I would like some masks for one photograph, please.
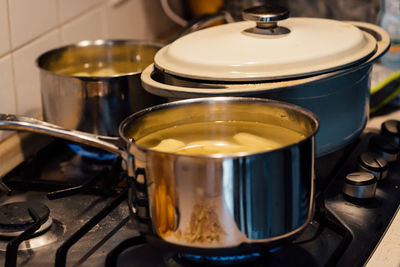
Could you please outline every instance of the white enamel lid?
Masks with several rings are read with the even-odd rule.
[[[280,27],[290,29],[289,33],[278,35],[268,35],[250,32],[255,26],[255,22],[247,21],[234,23],[217,26],[194,32],[180,38],[157,52],[154,60],[156,67],[170,74],[193,79],[227,81],[256,81],[300,77],[328,72],[350,66],[366,60],[376,52],[376,39],[369,34],[360,30],[352,24],[334,20],[315,18],[289,18],[278,23]]]

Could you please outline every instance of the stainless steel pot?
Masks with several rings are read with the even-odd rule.
[[[165,47],[156,54],[155,63],[144,70],[141,76],[143,87],[152,94],[165,97],[170,101],[181,99],[216,96],[245,96],[267,98],[288,102],[307,108],[318,116],[322,125],[316,137],[316,156],[320,157],[339,150],[354,141],[363,130],[369,117],[370,75],[373,63],[386,52],[390,44],[390,38],[386,31],[376,25],[360,22],[337,22],[338,33],[342,28],[353,29],[353,33],[361,34],[374,44],[370,53],[349,59],[346,63],[338,63],[341,59],[354,54],[360,49],[356,46],[355,50],[345,55],[335,52],[335,43],[327,60],[314,60],[314,56],[325,50],[323,45],[319,51],[311,50],[300,55],[311,59],[303,64],[293,62],[286,55],[292,49],[307,47],[310,39],[315,38],[313,43],[324,42],[314,36],[322,32],[330,34],[330,30],[317,27],[319,23],[323,24],[329,21],[306,18],[293,18],[278,22],[285,27],[277,27],[276,21],[287,17],[288,13],[281,11],[277,14],[272,14],[262,10],[259,12],[247,13],[247,17],[258,20],[256,28],[251,22],[240,22],[230,26],[217,26],[206,31],[194,33],[182,38],[177,42]],[[197,57],[175,57],[180,49],[192,51],[208,51],[211,55],[207,61]],[[306,32],[303,38],[295,39],[308,22],[312,31],[316,27],[315,32]],[[289,30],[281,35],[264,35],[271,27],[273,32],[278,32],[277,28]],[[241,42],[229,58],[222,50],[228,50],[236,42]],[[339,34],[336,42],[338,47],[349,41]],[[283,42],[273,49],[269,49],[269,44],[286,38],[288,42]],[[279,64],[269,64],[268,57],[273,62],[280,60],[279,54],[284,60]],[[191,60],[197,68],[186,72]],[[258,57],[265,59],[258,68],[252,66],[258,64]],[[207,37],[213,45],[208,48],[206,42],[202,43]],[[190,37],[195,43],[189,42]],[[372,35],[375,40],[371,40]]]
[[[267,244],[291,237],[303,229],[312,218],[315,150],[314,138],[319,126],[316,116],[303,108],[294,105],[276,101],[252,98],[217,97],[186,100],[168,103],[143,110],[125,119],[119,127],[120,137],[114,144],[104,141],[101,137],[87,133],[70,130],[36,120],[9,115],[0,115],[0,129],[9,130],[26,130],[47,134],[100,148],[121,155],[136,190],[131,191],[130,204],[135,217],[139,222],[141,231],[150,236],[156,236],[159,241],[180,248],[193,248],[206,251],[218,249],[234,248],[242,245]],[[135,140],[161,129],[177,125],[197,122],[220,121],[248,121],[268,123],[291,129],[303,134],[305,138],[297,143],[266,152],[225,155],[186,155],[156,151],[136,144]]]
[[[155,54],[161,45],[147,41],[131,40],[98,40],[96,41],[83,41],[77,44],[69,45],[49,51],[39,56],[36,63],[40,70],[42,104],[44,120],[64,127],[106,136],[118,136],[118,127],[121,121],[129,115],[144,108],[165,102],[162,98],[148,93],[142,88],[140,81],[140,73],[147,66],[152,63]],[[118,64],[120,74],[97,74],[97,76],[88,76],[84,71],[96,69],[108,68],[110,64]]]

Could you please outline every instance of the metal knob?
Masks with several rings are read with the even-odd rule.
[[[378,153],[383,156],[386,161],[390,163],[390,162],[394,162],[397,161],[399,154],[399,147],[388,137],[380,135],[375,135],[377,136],[372,136],[369,142],[369,150]]]
[[[343,187],[343,192],[345,195],[358,200],[365,200],[373,198],[375,196],[377,181],[376,177],[372,173],[366,172],[354,172],[348,174],[345,179]]]
[[[288,18],[290,13],[286,7],[274,5],[266,5],[260,6],[253,7],[243,10],[242,15],[244,20],[252,21],[256,22],[256,28],[248,29],[247,32],[251,32],[261,34],[273,35],[286,34],[290,32],[290,30],[286,28],[277,26],[277,22]]]
[[[390,120],[383,122],[381,126],[381,134],[388,137],[392,139],[393,142],[400,146],[400,121],[394,120]]]
[[[386,178],[388,173],[388,164],[386,160],[379,154],[372,152],[364,152],[366,153],[362,153],[358,158],[358,161],[360,168],[361,171],[366,171],[372,173],[378,180],[378,181],[382,180]]]

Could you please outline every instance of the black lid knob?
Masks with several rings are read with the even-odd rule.
[[[400,121],[396,120],[388,120],[384,122],[383,122],[381,126],[381,134],[388,137],[392,139],[392,141],[396,143],[399,147],[400,143]]]
[[[373,152],[363,152],[358,158],[358,162],[361,170],[369,172],[376,176],[377,180],[382,180],[386,178],[387,177],[388,169],[388,165],[387,161],[383,158],[383,156],[377,153]]]
[[[375,135],[377,136],[372,136],[370,140],[369,141],[369,149],[374,152],[381,154],[385,159],[388,162],[393,162],[397,160],[398,158],[399,152],[399,148],[389,137],[380,135]]]
[[[262,6],[258,6],[245,9],[242,13],[243,19],[258,22],[256,23],[261,23],[265,22],[266,23],[275,22],[286,19],[288,18],[290,14],[288,9],[286,7],[275,5],[264,5]]]
[[[284,27],[279,27],[277,22],[288,18],[290,14],[289,10],[286,7],[277,5],[265,5],[248,8],[242,11],[242,15],[243,19],[256,22],[256,27],[251,29],[247,29],[246,32],[268,35],[279,35],[286,34],[290,33],[290,30]]]

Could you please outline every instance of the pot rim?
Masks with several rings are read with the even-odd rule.
[[[220,96],[216,97],[192,98],[162,104],[143,109],[127,117],[120,123],[119,132],[120,137],[128,144],[133,145],[146,153],[158,153],[168,155],[173,155],[177,157],[199,158],[218,159],[231,158],[231,159],[247,157],[248,156],[259,155],[287,149],[296,146],[305,142],[310,138],[314,138],[320,127],[320,123],[318,117],[311,111],[300,106],[285,102],[268,99],[249,97],[233,97]],[[255,152],[245,152],[226,154],[188,155],[171,152],[165,152],[153,150],[147,147],[139,145],[132,139],[127,137],[124,133],[125,130],[133,121],[154,111],[173,108],[179,106],[189,105],[195,103],[207,103],[211,101],[214,102],[243,102],[254,103],[255,101],[259,103],[267,103],[276,107],[292,110],[301,114],[310,119],[313,126],[312,132],[299,141],[279,148],[265,151]]]
[[[96,81],[100,80],[105,81],[112,79],[119,78],[124,78],[129,76],[133,76],[141,73],[143,71],[138,71],[119,74],[103,76],[84,76],[72,75],[64,74],[49,70],[43,66],[45,62],[47,62],[48,58],[55,54],[60,54],[64,52],[69,49],[77,49],[87,47],[110,47],[118,45],[138,45],[145,46],[153,48],[160,49],[164,46],[163,44],[147,40],[135,39],[100,39],[96,40],[84,40],[79,42],[66,45],[54,48],[43,53],[36,58],[35,63],[38,68],[42,71],[50,73],[54,75],[82,80]]]

